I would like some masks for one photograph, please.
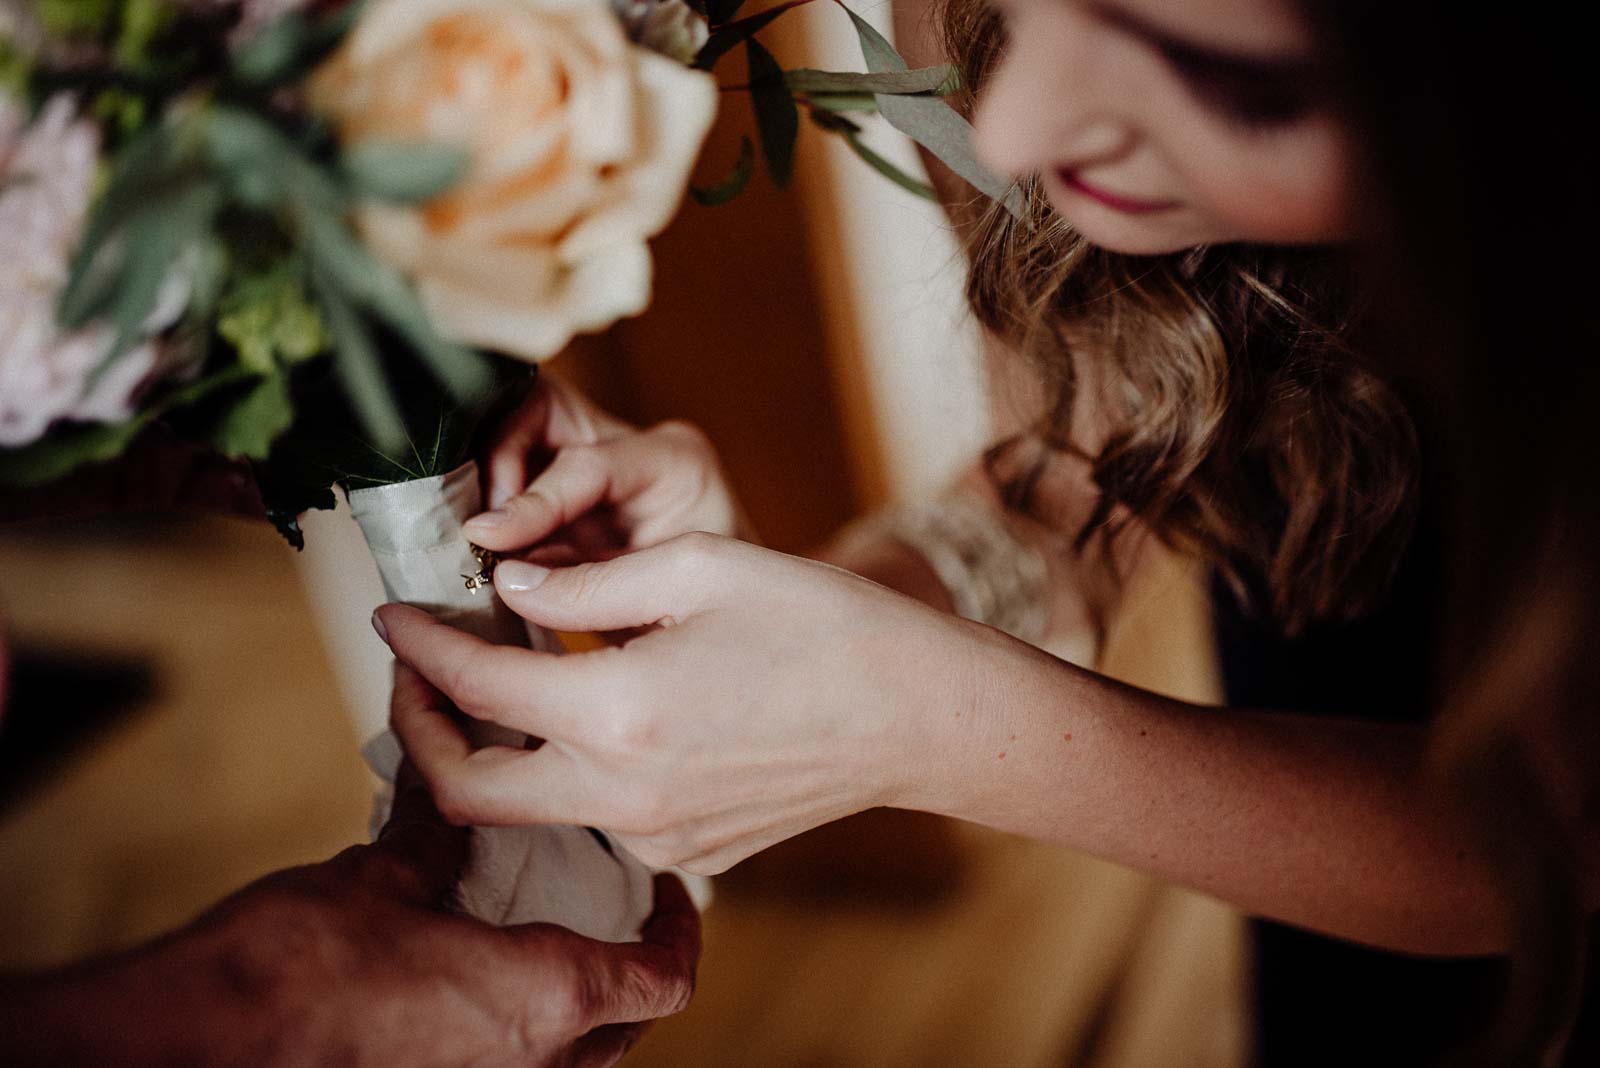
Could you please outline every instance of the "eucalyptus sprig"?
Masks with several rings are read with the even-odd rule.
[[[903,188],[932,200],[933,188],[906,173],[863,141],[864,128],[847,115],[879,113],[894,128],[933,154],[973,186],[1021,218],[1023,198],[1014,183],[990,173],[973,152],[971,126],[944,98],[962,89],[959,73],[949,64],[913,70],[880,33],[840,0],[834,1],[852,19],[867,68],[866,72],[784,69],[755,36],[781,16],[812,1],[789,0],[754,15],[738,18],[744,0],[708,0],[696,8],[707,16],[712,30],[694,65],[711,71],[720,59],[742,43],[746,47],[749,80],[727,88],[751,93],[762,157],[775,184],[784,186],[790,177],[800,108],[805,108],[817,128],[840,137],[858,157]],[[708,187],[690,190],[701,204],[722,204],[741,194],[751,177],[753,156],[745,141],[737,164],[727,178]]]

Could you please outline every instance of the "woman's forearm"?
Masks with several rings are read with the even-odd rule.
[[[1154,873],[1225,899],[1247,911],[1357,941],[1418,954],[1463,955],[1495,953],[1506,945],[1493,882],[1461,827],[1421,776],[1422,730],[1414,728],[1190,705],[1121,685],[979,627],[975,637],[995,645],[969,702],[948,712],[935,740],[917,740],[918,782],[908,787],[907,804],[1070,846]]]

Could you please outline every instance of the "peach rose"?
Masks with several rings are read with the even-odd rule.
[[[682,198],[691,168],[715,113],[717,93],[711,76],[629,43],[608,0],[372,0],[346,44],[312,80],[311,103],[336,123],[343,142],[421,142],[459,145],[470,157],[466,178],[448,193],[417,208],[377,202],[361,207],[357,224],[372,251],[410,276],[439,330],[463,342],[535,360],[554,355],[577,333],[597,330],[647,307],[652,269],[646,240],[666,227]]]

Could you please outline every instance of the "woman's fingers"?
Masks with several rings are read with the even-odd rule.
[[[590,719],[605,712],[608,687],[591,656],[560,656],[513,646],[499,646],[445,624],[418,608],[398,604],[381,606],[374,615],[374,625],[396,657],[444,695],[461,712],[544,738],[565,738]],[[392,704],[391,713],[431,712],[450,724],[446,711],[429,702],[409,701]]]
[[[498,508],[518,494],[528,482],[529,458],[535,448],[543,444],[551,406],[551,396],[546,381],[541,380],[497,430],[494,443],[485,460],[486,500],[489,508]]]
[[[486,458],[486,501],[490,509],[499,508],[522,492],[529,482],[529,459],[533,454],[577,444],[591,444],[611,439],[631,429],[628,425],[598,408],[582,394],[557,378],[541,374],[529,396],[497,429],[495,441]]]
[[[465,522],[463,530],[476,544],[496,552],[510,552],[532,545],[587,513],[612,495],[613,457],[604,446],[570,446],[558,452],[554,461],[525,490],[495,504],[494,509]]]
[[[734,540],[693,531],[657,545],[610,560],[550,569],[520,561],[502,561],[495,573],[496,588],[507,605],[524,618],[540,626],[572,632],[607,631],[679,622],[715,603],[736,584],[735,570],[742,550],[752,549]]]

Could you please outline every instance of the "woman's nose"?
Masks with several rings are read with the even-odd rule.
[[[1088,28],[1058,11],[1022,21],[1012,31],[1010,43],[981,91],[974,118],[976,153],[991,170],[1016,177],[1059,166],[1078,168],[1112,161],[1131,150],[1135,141],[1132,127],[1124,118],[1100,56],[1096,56]]]

